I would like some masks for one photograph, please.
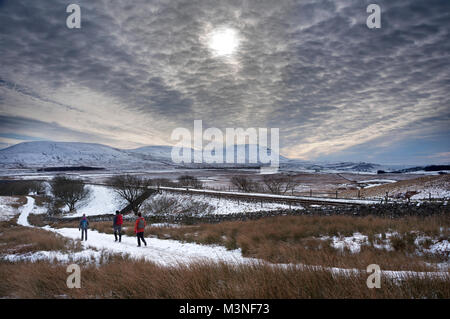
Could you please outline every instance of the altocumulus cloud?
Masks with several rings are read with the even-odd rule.
[[[373,161],[391,161],[386,150],[395,152],[396,146],[417,140],[416,146],[411,146],[406,162],[416,153],[418,159],[443,158],[448,162],[450,111],[450,38],[449,33],[450,1],[375,1],[382,7],[382,29],[371,30],[366,27],[366,6],[374,1],[353,0],[331,1],[267,1],[263,0],[241,1],[106,1],[77,1],[82,9],[82,29],[69,31],[65,25],[67,0],[42,1],[4,0],[0,2],[0,58],[2,65],[0,76],[0,143],[11,143],[29,138],[98,142],[120,147],[132,147],[151,144],[170,144],[170,132],[177,127],[192,127],[193,119],[202,119],[207,127],[279,127],[282,154],[305,159],[329,158],[359,160],[371,152]],[[218,28],[233,28],[239,36],[239,46],[231,59],[215,56],[208,47],[206,39],[210,31]],[[435,143],[431,151],[438,155],[420,153],[421,143]]]

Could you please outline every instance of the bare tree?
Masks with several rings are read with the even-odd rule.
[[[64,176],[55,176],[50,183],[50,184],[53,195],[57,201],[61,202],[69,207],[69,211],[73,211],[77,203],[83,200],[88,198],[90,194],[90,190],[85,187],[84,183],[80,180],[76,179],[72,179]]]
[[[138,213],[141,206],[143,202],[142,198],[144,197],[146,192],[148,191],[147,187],[151,184],[149,180],[144,179],[137,176],[129,175],[121,175],[119,176],[113,176],[109,181],[112,186],[117,194],[122,198],[127,201],[134,213]]]
[[[4,196],[27,195],[31,193],[35,193],[38,195],[42,194],[45,190],[43,183],[39,181],[20,181],[6,180],[2,180],[0,183],[0,196]]]
[[[247,176],[241,175],[236,175],[238,176],[233,176],[231,179],[231,183],[241,191],[246,192],[251,192],[256,191],[259,189],[258,185],[254,182]]]
[[[179,186],[183,187],[202,188],[202,182],[197,179],[196,177],[188,175],[183,175],[178,178],[178,182]]]
[[[45,192],[45,188],[43,183],[39,181],[34,181],[30,183],[29,191],[35,193],[36,195],[40,195],[44,193]]]
[[[296,183],[293,176],[291,175],[265,175],[263,178],[263,182],[268,191],[272,193],[273,194],[277,194],[282,195],[288,192],[288,191],[292,191],[295,189]]]

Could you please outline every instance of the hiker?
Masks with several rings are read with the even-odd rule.
[[[83,214],[83,217],[80,222],[79,226],[79,230],[81,230],[81,240],[83,241],[85,237],[86,242],[87,240],[87,230],[89,226],[89,221],[87,219],[85,214]]]
[[[146,242],[144,238],[144,232],[146,224],[145,219],[143,218],[141,213],[138,213],[138,219],[136,220],[135,227],[135,233],[137,234],[138,246],[139,248],[141,245],[140,240],[142,240],[145,245],[146,246],[147,246]]]
[[[113,219],[113,225],[115,240],[116,243],[119,237],[119,242],[121,242],[121,230],[123,222],[123,218],[119,211],[117,210],[116,209],[116,214]]]

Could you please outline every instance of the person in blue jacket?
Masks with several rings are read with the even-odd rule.
[[[81,240],[86,240],[87,242],[87,230],[89,226],[89,222],[86,217],[84,213],[83,216],[83,217],[80,222],[79,226],[79,230],[81,230]]]

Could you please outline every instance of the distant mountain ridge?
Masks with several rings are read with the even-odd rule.
[[[211,168],[256,167],[268,165],[260,162],[258,156],[257,163],[249,163],[248,149],[254,146],[258,154],[262,146],[243,144],[222,149],[224,163],[226,158],[226,153],[234,150],[234,163],[210,164],[206,160],[215,155],[204,153],[204,162],[200,164],[196,163],[177,164],[172,161],[172,146],[159,145],[142,147],[134,149],[120,149],[96,143],[64,142],[36,141],[17,144],[4,149],[0,149],[0,168],[36,168],[67,167],[71,166],[78,167],[84,166],[88,167],[130,169],[169,169],[178,167],[193,168]],[[287,158],[279,155],[280,169],[298,171],[302,170],[311,171],[370,172],[375,173],[379,170],[393,171],[410,168],[412,166],[386,166],[372,163],[358,162],[360,163],[348,162],[329,163],[321,162],[312,162]],[[191,149],[191,159],[193,163],[194,155],[201,151]],[[264,147],[263,152],[273,152]]]
[[[25,142],[0,150],[0,166],[12,168],[37,168],[50,167],[73,166],[112,167],[129,168],[165,168],[179,166],[179,165],[197,167],[198,163],[194,163],[194,156],[199,154],[201,151],[190,149],[192,163],[180,164],[172,162],[172,146],[147,146],[134,149],[120,149],[100,144],[92,143],[35,141],[36,142]],[[229,167],[247,165],[253,166],[261,164],[258,157],[258,162],[250,165],[248,151],[252,147],[249,145],[234,145],[234,163],[218,164],[210,164],[212,157],[206,152],[202,154],[204,161],[201,165],[208,165],[213,167],[222,166]],[[223,162],[225,162],[225,154],[232,150],[229,148],[223,148]],[[255,148],[258,152],[261,146],[255,144]],[[280,156],[280,160],[288,160],[284,157]],[[271,151],[265,148],[265,152]]]

